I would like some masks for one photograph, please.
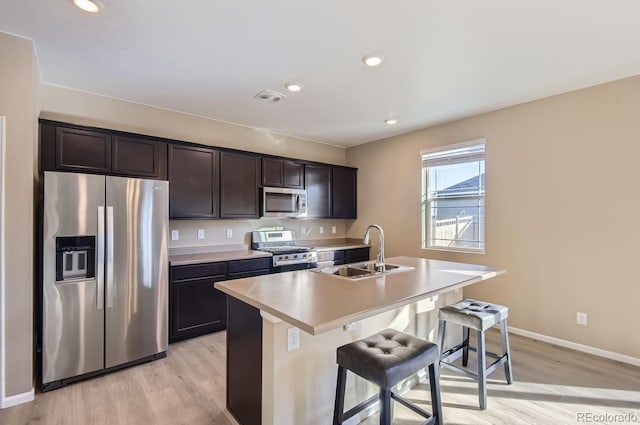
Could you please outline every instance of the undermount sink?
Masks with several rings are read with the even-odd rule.
[[[338,269],[334,271],[322,269],[320,271],[338,276],[345,277],[354,278],[363,277],[367,276],[371,274],[369,271],[351,267],[344,266],[342,267],[330,267],[326,269]]]
[[[372,262],[357,263],[339,266],[330,266],[312,270],[316,272],[328,274],[335,276],[352,280],[365,279],[363,278],[375,277],[386,274],[407,271],[415,269],[412,267],[390,264],[385,264],[385,272],[379,272],[376,267],[375,262],[371,261]]]

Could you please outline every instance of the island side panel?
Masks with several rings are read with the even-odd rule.
[[[262,413],[262,318],[259,310],[228,295],[227,348],[227,408],[241,425],[260,425]]]
[[[406,306],[358,321],[355,331],[346,331],[341,327],[314,336],[301,331],[300,348],[293,351],[287,351],[287,331],[292,325],[268,314],[263,318],[262,425],[325,425],[330,422],[332,417],[337,373],[336,356],[337,347],[371,335],[385,328],[393,328],[435,342],[437,338],[437,314],[440,307],[461,300],[462,291],[453,291],[436,297],[428,298]],[[345,407],[345,411],[379,391],[377,387],[352,374],[348,374]],[[368,412],[364,412],[360,418],[354,417],[350,425],[359,423]],[[460,337],[461,333],[449,332],[447,338]]]

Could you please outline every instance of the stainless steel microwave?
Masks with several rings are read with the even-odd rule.
[[[307,194],[306,190],[300,189],[278,188],[272,187],[263,187],[263,197],[262,202],[263,208],[262,215],[265,217],[306,217],[307,213]]]

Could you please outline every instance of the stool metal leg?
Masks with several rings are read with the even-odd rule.
[[[346,381],[346,370],[343,366],[339,366],[338,371],[337,383],[336,388],[336,395],[334,409],[334,414],[333,425],[342,425],[343,421],[344,404]]]
[[[481,410],[485,410],[487,401],[486,374],[486,353],[485,336],[484,331],[478,330],[476,331],[477,345],[477,357],[478,363],[477,367],[478,383],[479,406]]]
[[[501,331],[503,346],[504,355],[506,355],[507,359],[504,365],[506,379],[508,384],[512,384],[513,380],[512,370],[511,363],[511,358],[509,342],[508,334],[507,319],[504,319],[501,323]]]
[[[434,425],[442,425],[443,423],[442,406],[440,393],[439,378],[439,367],[436,363],[428,365],[429,375],[430,387],[432,406],[432,415],[435,419]]]
[[[469,343],[469,327],[463,326],[463,344],[464,344],[462,360],[462,365],[466,367],[468,363]]]
[[[380,394],[380,410],[379,425],[391,425],[391,389],[381,389]]]
[[[438,341],[439,349],[441,354],[445,351],[444,346],[445,335],[446,325],[446,321],[444,320],[439,320],[438,333]]]

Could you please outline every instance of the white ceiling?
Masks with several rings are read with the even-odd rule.
[[[34,39],[43,82],[342,146],[351,146],[467,116],[640,73],[640,0],[269,0],[104,0],[106,10],[95,16],[79,10],[68,0],[0,0],[0,30]],[[263,88],[288,94],[280,103],[264,103],[252,97]],[[379,68],[366,68],[360,58],[369,53],[379,53],[386,59]],[[294,79],[305,86],[300,93],[288,93],[283,84]],[[383,123],[390,115],[400,119],[395,127]]]

